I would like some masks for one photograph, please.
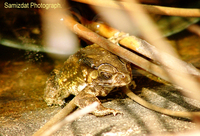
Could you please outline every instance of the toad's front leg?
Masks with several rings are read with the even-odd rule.
[[[103,116],[111,114],[115,115],[114,116],[119,113],[123,113],[122,112],[112,109],[104,107],[99,100],[94,94],[86,93],[86,91],[84,90],[78,94],[75,99],[75,103],[79,108],[83,108],[93,103],[94,102],[98,102],[99,104],[99,105],[96,110],[91,113],[94,114],[96,116]],[[88,90],[87,91],[88,93]]]

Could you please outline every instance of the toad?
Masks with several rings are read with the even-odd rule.
[[[79,108],[83,108],[92,103],[96,101],[100,104],[95,111],[91,112],[96,116],[102,116],[106,115],[111,114],[115,115],[122,112],[116,110],[104,107],[96,96],[105,96],[109,94],[114,88],[128,85],[131,81],[132,73],[130,63],[108,51],[96,44],[94,44],[83,48],[73,55],[72,55],[66,60],[61,68],[53,70],[47,80],[44,95],[44,99],[48,105],[58,105],[60,106],[65,104],[65,98],[69,97],[69,95],[76,95],[75,103]]]

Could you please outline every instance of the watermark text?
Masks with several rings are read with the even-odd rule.
[[[43,9],[47,9],[47,10],[51,8],[52,9],[62,8],[61,4],[57,3],[52,4],[51,2],[51,4],[37,3],[36,2],[24,3],[25,2],[20,3],[16,2],[17,3],[11,3],[5,2],[4,4],[4,8],[32,8]]]

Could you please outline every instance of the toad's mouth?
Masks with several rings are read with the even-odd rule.
[[[118,73],[120,74],[115,74],[117,75],[113,76],[112,86],[120,87],[123,86],[127,85],[131,82],[131,78],[130,75],[122,74],[124,73]]]
[[[120,87],[128,85],[131,81],[131,76],[126,74],[120,73],[119,73],[115,75],[109,80],[105,80],[100,82],[99,85],[110,87]]]

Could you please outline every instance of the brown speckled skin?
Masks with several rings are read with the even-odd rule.
[[[59,69],[54,69],[51,73],[46,83],[46,86],[44,94],[44,99],[48,105],[64,105],[64,99],[68,97],[71,94],[76,95],[75,103],[78,107],[82,108],[96,101],[101,105],[92,113],[97,116],[105,116],[103,115],[122,113],[116,110],[103,107],[100,102],[96,96],[105,96],[113,90],[113,88],[128,85],[131,81],[131,68],[129,63],[115,55],[95,44],[94,44],[82,49],[75,54],[69,57],[64,63],[63,67]]]

